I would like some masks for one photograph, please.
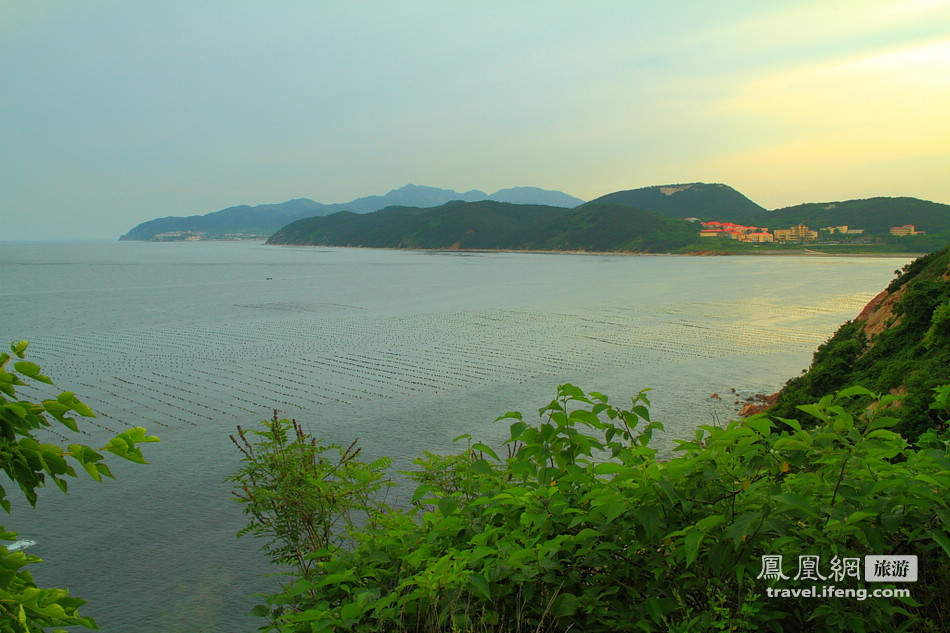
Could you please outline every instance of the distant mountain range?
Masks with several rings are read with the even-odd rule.
[[[495,201],[451,202],[434,208],[399,206],[361,215],[346,212],[300,220],[283,227],[268,240],[268,244],[282,244],[403,248],[653,252],[744,251],[758,248],[748,243],[700,237],[696,219],[725,221],[774,229],[805,223],[816,229],[844,224],[865,230],[860,239],[895,249],[899,246],[909,250],[932,249],[931,242],[950,237],[950,206],[911,198],[880,198],[798,206],[769,212],[727,185],[694,183],[651,187],[608,194],[572,209],[539,205],[508,204]],[[918,241],[887,245],[890,226],[913,223],[928,233],[928,245]]]
[[[120,239],[141,240],[230,238],[271,236],[267,243],[409,248],[513,249],[653,252],[752,249],[752,245],[717,241],[699,237],[698,224],[687,219],[713,220],[776,229],[804,223],[814,229],[843,225],[864,230],[863,237],[876,236],[879,245],[890,238],[889,227],[911,223],[927,234],[927,242],[940,244],[945,235],[950,242],[950,206],[913,198],[876,198],[825,203],[812,203],[768,211],[726,184],[687,183],[618,191],[585,203],[564,193],[527,187],[502,190],[490,195],[474,190],[461,193],[452,190],[409,185],[380,196],[370,196],[339,204],[321,204],[302,198],[281,204],[235,207],[206,215],[183,218],[162,218],[141,224]],[[934,250],[923,238],[900,244],[913,249]]]
[[[500,190],[490,195],[478,190],[472,190],[462,193],[452,190],[410,184],[385,194],[362,197],[345,203],[323,204],[306,198],[294,199],[283,203],[254,206],[241,205],[202,215],[164,217],[141,223],[122,236],[119,240],[142,240],[182,239],[186,235],[223,238],[259,237],[266,238],[282,227],[299,219],[327,215],[341,211],[364,214],[395,205],[425,208],[438,206],[454,200],[472,202],[486,200],[523,204],[540,204],[561,207],[575,207],[585,201],[559,191],[546,190],[534,187],[518,187]]]

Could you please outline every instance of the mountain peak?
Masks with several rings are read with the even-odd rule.
[[[492,200],[520,204],[541,204],[552,206],[571,208],[581,205],[585,201],[560,191],[548,190],[536,187],[524,186],[520,187],[513,187],[499,190],[487,197]]]
[[[765,209],[728,185],[717,183],[692,182],[675,184],[659,185],[611,193],[591,201],[589,204],[612,203],[642,209],[681,219],[689,216],[704,217],[736,222],[742,222]]]

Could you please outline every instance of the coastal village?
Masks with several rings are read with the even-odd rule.
[[[818,240],[820,234],[824,233],[829,237],[836,235],[860,235],[864,234],[864,229],[854,228],[847,225],[824,227],[818,230],[810,229],[806,224],[800,224],[787,229],[776,229],[771,232],[767,228],[743,225],[729,222],[708,221],[704,222],[697,218],[685,218],[689,221],[701,223],[700,237],[732,239],[748,243],[795,242],[806,242]],[[924,235],[925,231],[917,231],[915,225],[907,224],[906,225],[891,227],[889,231],[891,235],[899,236],[918,235]]]

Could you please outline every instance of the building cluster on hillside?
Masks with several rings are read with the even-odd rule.
[[[766,228],[743,225],[729,222],[708,221],[701,223],[700,237],[716,237],[734,239],[745,242],[757,243],[772,242],[805,242],[817,240],[819,236],[819,231],[810,228],[803,223],[787,229],[776,229],[771,232]],[[853,228],[847,225],[825,227],[819,230],[830,235],[862,235],[866,230]],[[897,236],[912,235],[923,235],[924,231],[917,231],[915,225],[907,225],[890,228],[890,233]],[[701,222],[698,218],[686,218],[690,221]]]
[[[709,221],[711,222],[702,222],[703,227],[700,231],[700,237],[720,237],[734,239],[741,241],[757,243],[774,241],[775,237],[766,229],[758,227],[748,226],[727,222]]]

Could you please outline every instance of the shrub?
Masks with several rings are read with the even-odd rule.
[[[321,547],[305,556],[311,567],[253,611],[268,618],[267,631],[760,631],[865,631],[942,630],[950,617],[950,532],[948,437],[928,431],[914,447],[889,429],[896,421],[886,414],[894,399],[854,387],[801,408],[819,422],[809,430],[793,420],[773,420],[761,415],[721,427],[701,426],[692,440],[679,442],[676,457],[660,462],[648,441],[660,425],[650,420],[646,393],[637,394],[628,408],[616,408],[602,395],[564,384],[534,424],[513,412],[498,419],[511,424],[503,454],[466,436],[467,448],[454,456],[424,455],[408,475],[417,484],[410,508],[390,508],[362,526],[347,522],[339,544]],[[794,602],[767,596],[774,582],[761,579],[766,554],[792,557],[816,555],[825,563],[872,554],[917,555],[922,573],[909,598],[830,599]],[[845,405],[856,397],[874,401],[859,417],[848,413]],[[265,442],[257,448],[255,461],[276,446]],[[304,433],[294,442],[313,442]],[[351,485],[341,477],[340,491]]]

